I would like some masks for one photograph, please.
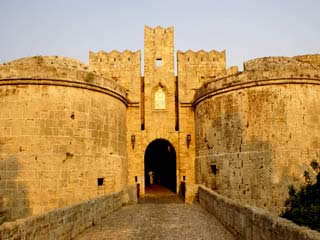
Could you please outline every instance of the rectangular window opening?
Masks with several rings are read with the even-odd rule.
[[[157,58],[156,61],[156,65],[157,67],[161,67],[162,65],[162,58]]]
[[[104,178],[98,178],[97,181],[98,186],[102,186],[104,183]]]
[[[218,170],[216,165],[215,164],[211,164],[213,165],[210,165],[212,173],[215,175],[217,174]]]

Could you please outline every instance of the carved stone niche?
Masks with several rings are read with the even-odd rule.
[[[162,89],[164,88],[160,86],[155,90],[154,95],[154,109],[157,110],[165,110],[166,108],[166,94],[164,89]]]

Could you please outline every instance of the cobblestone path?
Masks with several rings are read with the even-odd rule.
[[[175,199],[172,204],[161,200],[156,203],[152,199],[147,200],[143,199],[140,204],[126,206],[112,213],[108,216],[99,224],[87,230],[76,238],[77,240],[102,239],[150,239],[155,240],[162,239],[166,240],[169,239],[205,239],[230,240],[235,238],[212,216],[208,213],[197,204],[189,205]],[[163,197],[157,199],[167,199]],[[171,195],[170,199],[173,199]]]

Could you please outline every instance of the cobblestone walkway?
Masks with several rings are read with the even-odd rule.
[[[235,238],[211,215],[201,208],[198,204],[189,205],[177,200],[172,201],[175,203],[163,203],[160,201],[156,203],[152,200],[147,200],[143,199],[140,204],[126,206],[112,213],[99,224],[89,229],[75,239],[77,240],[102,239],[150,239],[155,240],[162,239],[166,240],[175,239],[190,239],[230,240]]]

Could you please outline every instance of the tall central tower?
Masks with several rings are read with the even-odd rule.
[[[144,127],[146,132],[151,133],[152,128],[152,134],[157,134],[153,137],[166,137],[165,132],[174,132],[175,130],[176,116],[175,105],[175,100],[176,84],[174,72],[174,40],[173,27],[167,28],[156,27],[155,30],[146,26],[144,30],[144,108]],[[156,132],[154,126],[158,127]]]
[[[141,114],[142,118],[142,126],[141,130],[142,138],[142,149],[144,149],[144,183],[150,186],[150,172],[154,173],[155,181],[175,191],[179,183],[179,151],[179,138],[177,122],[178,117],[177,90],[177,84],[174,72],[174,32],[173,27],[167,28],[156,27],[152,28],[145,26],[144,33],[144,76],[142,79]]]
[[[156,184],[162,185],[176,192],[181,181],[185,180],[190,183],[194,183],[194,115],[191,102],[193,94],[192,88],[197,78],[193,73],[199,70],[189,71],[187,67],[197,59],[193,56],[185,56],[181,52],[178,69],[182,76],[175,76],[174,47],[174,27],[164,28],[160,27],[152,28],[145,26],[144,31],[144,76],[141,78],[140,69],[141,58],[140,51],[132,52],[127,50],[123,52],[114,51],[108,52],[101,51],[97,53],[90,52],[90,66],[106,78],[112,79],[126,88],[129,102],[127,112],[127,126],[128,178],[128,184],[140,183],[142,195],[145,191],[145,186],[152,185],[149,173],[153,171]],[[180,89],[180,101],[178,94],[178,79],[183,90]],[[185,99],[186,94],[191,97]]]

